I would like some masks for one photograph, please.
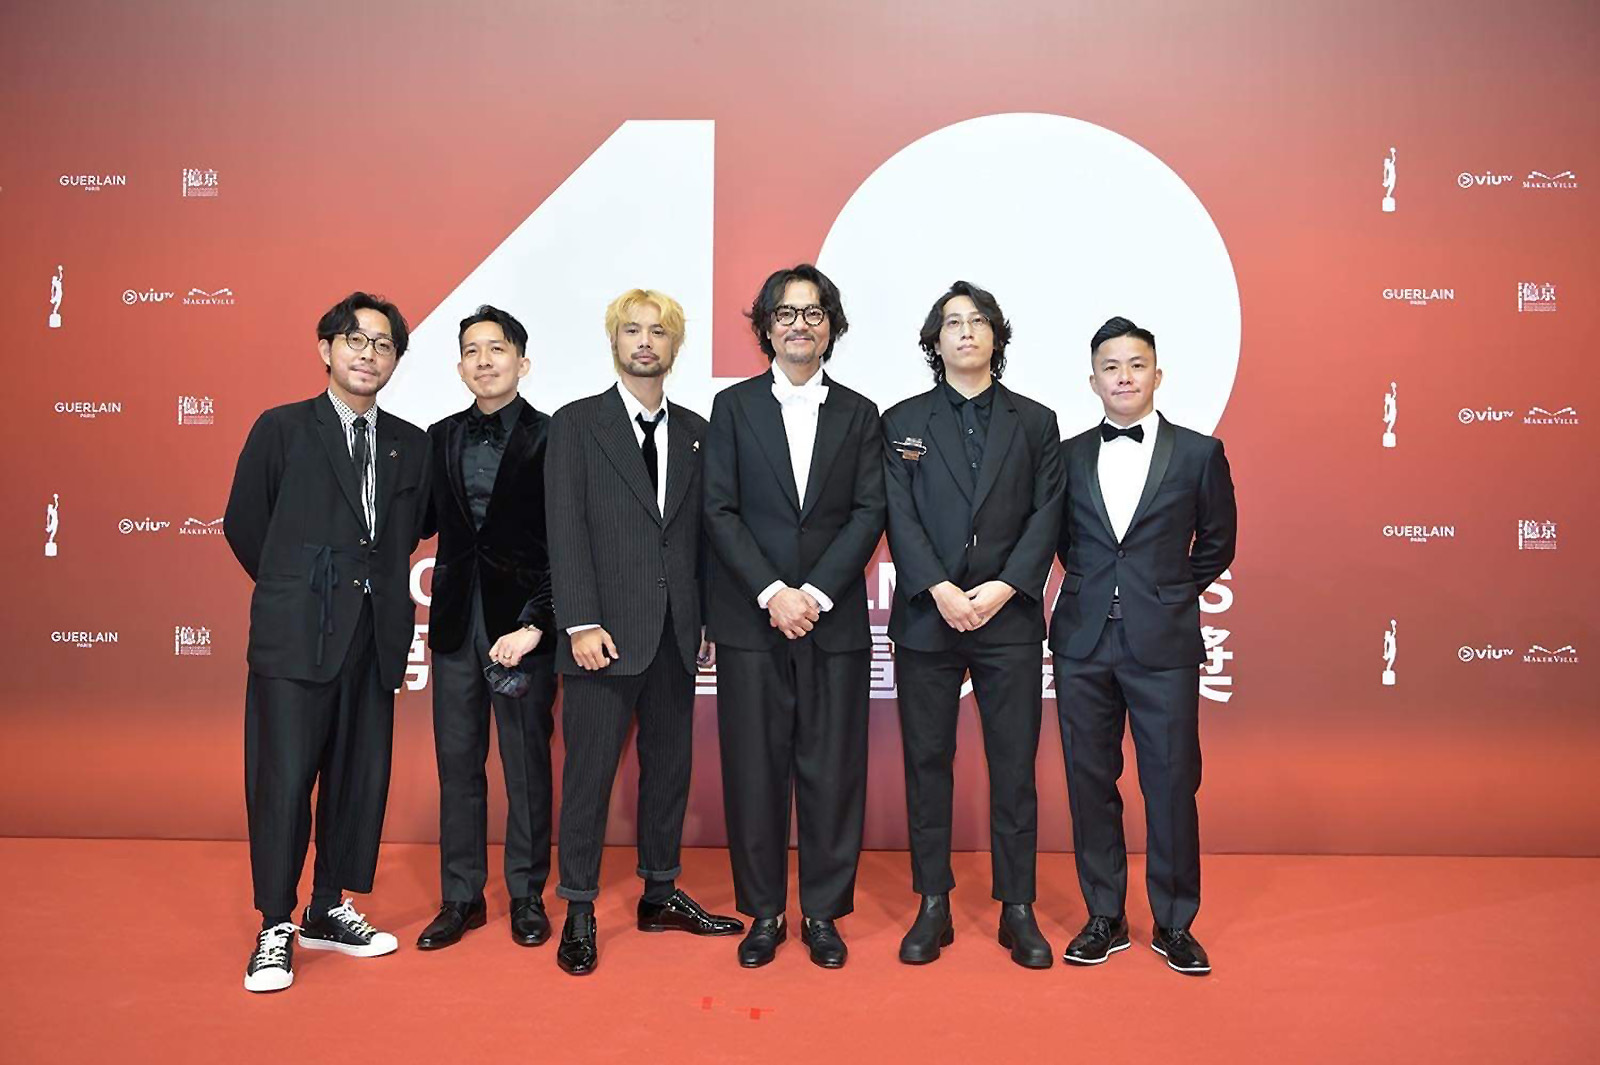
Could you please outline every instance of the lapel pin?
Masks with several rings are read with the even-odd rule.
[[[392,449],[389,453],[389,458],[393,459],[398,457],[398,451]]]
[[[691,444],[692,450],[697,452],[699,450],[700,444],[699,440],[693,440]]]
[[[899,449],[902,458],[911,461],[918,461],[927,450],[926,446],[921,438],[908,436],[904,441],[894,442],[893,446]]]

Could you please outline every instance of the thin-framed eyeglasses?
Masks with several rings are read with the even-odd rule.
[[[810,326],[817,327],[823,324],[827,319],[827,312],[820,306],[812,305],[801,308],[797,308],[787,305],[781,305],[774,310],[774,320],[778,325],[787,326],[793,324],[799,316]]]
[[[974,333],[991,328],[990,320],[982,314],[974,314],[963,318],[953,314],[943,321],[943,329],[948,332],[959,332],[964,331],[964,326]]]
[[[352,351],[359,352],[365,349],[370,342],[376,355],[384,357],[391,357],[395,355],[397,350],[395,342],[387,336],[372,337],[359,330],[353,330],[343,335],[347,344]]]

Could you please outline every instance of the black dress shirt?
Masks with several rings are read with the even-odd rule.
[[[994,394],[993,384],[976,396],[967,398],[945,381],[942,392],[950,405],[960,427],[968,465],[967,471],[969,488],[975,486],[978,472],[982,464]]]
[[[477,410],[469,415],[462,453],[462,476],[475,526],[482,527],[511,430],[516,424],[526,401],[519,395],[486,420],[480,429]]]

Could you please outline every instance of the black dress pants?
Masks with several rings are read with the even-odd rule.
[[[953,774],[961,685],[970,670],[983,736],[988,771],[993,898],[1007,903],[1031,903],[1035,900],[1037,831],[1036,758],[1042,719],[1042,662],[1038,643],[991,646],[977,645],[964,633],[954,649],[935,653],[896,647],[899,716],[903,741],[913,890],[922,895],[947,894],[955,884],[950,862],[953,796]]]
[[[552,655],[541,641],[540,654],[523,656],[521,667],[531,679],[527,694],[517,699],[492,692],[483,673],[493,641],[485,631],[480,603],[474,595],[470,625],[459,650],[433,653],[433,724],[440,789],[440,847],[442,900],[467,904],[483,896],[487,878],[487,837],[489,720],[492,706],[507,796],[504,872],[508,893],[513,899],[542,896],[551,866],[552,775],[550,750],[556,683]]]
[[[870,650],[826,653],[805,636],[768,651],[718,647],[718,718],[727,829],[737,909],[758,920],[782,915],[787,904],[787,868],[791,795],[798,814],[800,905],[804,917],[832,920],[852,912],[865,815],[869,710]]]
[[[1127,875],[1122,800],[1117,784],[1123,768],[1122,746],[1125,720],[1131,723],[1147,822],[1147,891],[1155,923],[1165,928],[1188,928],[1199,910],[1200,866],[1196,795],[1202,778],[1198,726],[1198,674],[1195,666],[1150,670],[1132,658],[1121,620],[1108,620],[1101,637],[1088,659],[1054,658],[1057,701],[1067,773],[1076,867],[1089,914],[1112,917],[1124,913]]]
[[[340,672],[334,679],[322,684],[250,673],[247,682],[245,720],[245,784],[255,906],[265,916],[292,915],[312,828],[311,795],[316,788],[314,893],[370,892],[376,868],[391,767],[394,695],[379,680],[370,597],[364,605]]]
[[[681,873],[680,848],[691,775],[693,743],[694,676],[685,666],[675,641],[675,632],[669,612],[654,660],[640,675],[608,676],[604,670],[563,676],[563,734],[565,752],[560,830],[558,896],[571,901],[592,901],[598,896],[600,867],[611,796],[620,759],[635,716],[638,724],[639,782],[637,816],[638,875],[645,880],[673,880]]]

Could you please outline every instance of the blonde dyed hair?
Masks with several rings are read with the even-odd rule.
[[[605,331],[615,353],[616,335],[621,325],[632,320],[632,314],[641,305],[651,306],[657,311],[660,324],[672,340],[674,355],[680,347],[685,337],[685,315],[682,307],[675,299],[659,291],[636,288],[623,293],[614,299],[607,308],[605,316]]]

